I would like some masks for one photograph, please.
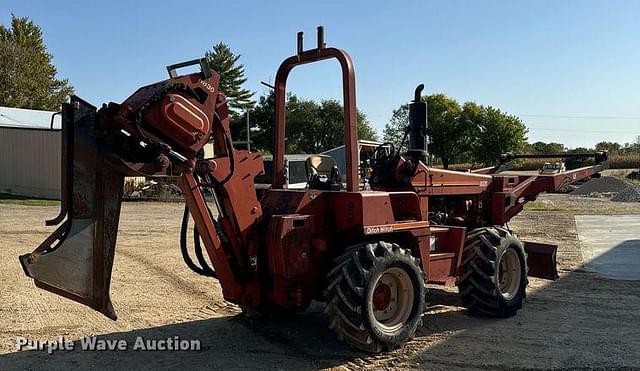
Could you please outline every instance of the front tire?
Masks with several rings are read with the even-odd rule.
[[[464,249],[460,275],[458,279],[458,286],[464,305],[471,313],[504,318],[512,316],[522,307],[526,296],[527,276],[526,257],[522,243],[508,230],[499,226],[474,229],[468,233]]]
[[[425,304],[425,295],[424,274],[420,267],[418,259],[412,256],[409,250],[403,249],[398,244],[381,242],[358,244],[347,249],[336,261],[336,265],[328,274],[328,287],[325,294],[328,300],[325,312],[330,316],[330,327],[337,333],[338,337],[354,347],[364,351],[375,353],[385,350],[391,350],[403,344],[413,336],[418,326],[422,323],[421,319]]]

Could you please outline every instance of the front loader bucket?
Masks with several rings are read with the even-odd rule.
[[[71,103],[63,105],[62,119],[62,198],[60,215],[46,223],[50,225],[65,221],[34,252],[18,257],[27,276],[33,278],[36,286],[86,305],[115,320],[116,315],[109,296],[109,290],[120,211],[120,205],[124,178],[122,173],[110,167],[105,158],[99,152],[99,144],[96,138],[96,108],[76,97],[72,97]]]

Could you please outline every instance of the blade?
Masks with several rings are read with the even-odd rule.
[[[66,169],[72,173],[71,182],[63,192],[63,198],[68,199],[66,221],[32,253],[23,255],[19,258],[26,275],[34,279],[36,286],[89,306],[112,319],[117,319],[109,295],[109,291],[119,218],[124,176],[119,172],[111,169],[99,152],[96,136],[95,107],[76,97],[72,97],[71,103],[63,106],[63,134],[67,139],[63,152],[71,159],[72,169]]]
[[[556,258],[557,246],[555,245],[533,242],[524,242],[524,248],[527,255],[528,275],[534,277],[552,280],[555,280],[559,278],[556,266]]]

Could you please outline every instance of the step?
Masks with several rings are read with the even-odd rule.
[[[452,259],[456,257],[456,254],[454,253],[449,252],[447,253],[442,253],[432,252],[430,255],[430,261],[433,261],[447,259]]]

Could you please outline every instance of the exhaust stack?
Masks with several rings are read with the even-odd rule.
[[[415,159],[426,163],[426,159],[428,155],[427,140],[427,102],[422,101],[421,94],[424,88],[422,83],[415,88],[414,99],[409,106],[409,148],[407,152],[407,155]]]

